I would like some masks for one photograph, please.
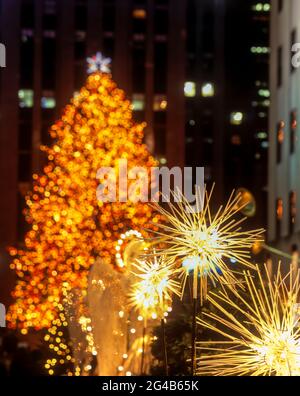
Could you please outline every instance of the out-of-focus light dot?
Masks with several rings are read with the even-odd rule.
[[[124,317],[124,311],[119,311],[119,317],[122,318]]]
[[[125,352],[125,354],[123,354],[123,358],[126,359],[128,358],[128,356]]]
[[[129,371],[127,371],[126,374],[126,376],[132,376],[132,373]]]
[[[138,321],[142,321],[143,319],[143,318],[140,314],[138,317]]]
[[[157,315],[158,314],[154,313],[151,315],[152,319],[157,319]]]
[[[136,331],[133,327],[130,331],[133,335]]]
[[[118,371],[122,372],[124,369],[124,367],[123,366],[119,366],[118,369]]]
[[[240,125],[243,121],[243,113],[241,112],[232,112],[230,116],[230,121],[232,125]]]
[[[203,97],[213,97],[215,92],[214,88],[214,84],[210,83],[206,83],[202,85],[201,89],[201,93]]]
[[[55,372],[51,369],[48,371],[49,375],[53,375],[54,373]]]
[[[172,307],[168,307],[167,310],[168,312],[172,312]]]
[[[186,81],[184,85],[184,93],[186,97],[195,97],[196,95],[196,86],[195,82],[190,81]]]

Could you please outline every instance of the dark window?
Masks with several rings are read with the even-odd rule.
[[[80,88],[84,85],[86,77],[86,68],[85,63],[80,62],[82,63],[77,63],[75,66],[75,90],[80,90]]]
[[[277,51],[277,86],[280,87],[282,83],[282,47],[279,47]]]
[[[76,61],[80,60],[84,60],[86,57],[86,35],[84,31],[76,31],[76,35],[75,39],[74,50],[75,59]]]
[[[104,36],[103,41],[103,45],[104,55],[113,59],[114,51],[114,45],[115,43],[113,35],[109,36]],[[112,66],[113,68],[113,64],[112,62]]]
[[[289,195],[289,230],[291,235],[294,231],[294,227],[296,218],[296,203],[297,205],[296,198],[296,193],[293,191],[291,191]]]
[[[157,155],[164,155],[166,151],[166,130],[165,126],[159,125],[158,125],[154,127],[155,147],[155,151]]]
[[[21,44],[20,53],[20,85],[23,88],[32,88],[33,84],[34,57],[34,41],[33,36],[23,35]]]
[[[293,45],[297,42],[297,33],[296,29],[294,29],[291,34],[291,40],[290,47],[292,50]],[[296,68],[293,65],[292,60],[291,62],[291,72],[294,72]],[[293,56],[293,52],[292,55],[290,56]]]
[[[21,27],[24,28],[33,28],[34,26],[34,0],[24,0],[22,1],[21,10]]]
[[[278,0],[278,11],[281,12],[283,8],[283,0]]]
[[[282,159],[282,148],[284,140],[284,126],[285,126],[283,121],[281,121],[278,123],[277,130],[277,163],[280,163]]]
[[[32,147],[32,123],[28,122],[21,122],[19,126],[19,137],[18,141],[19,147],[19,151],[25,151],[30,152]]]
[[[45,0],[44,2],[43,29],[46,30],[56,30],[57,24],[57,18],[56,1],[54,0]]]
[[[155,43],[154,56],[154,87],[155,93],[166,93],[167,87],[167,43],[161,42],[160,42]]]
[[[20,153],[19,157],[18,166],[18,178],[20,182],[23,182],[30,181],[31,177],[31,154],[29,153]]]
[[[297,111],[295,110],[291,112],[290,119],[290,152],[291,154],[295,152],[295,148],[297,140]]]
[[[85,31],[87,27],[87,4],[81,1],[77,1],[75,8],[75,29],[77,30],[81,30]]]
[[[145,91],[145,49],[144,45],[137,45],[137,42],[136,45],[133,49],[133,57],[132,55],[133,63],[133,91],[139,93],[141,93]]]
[[[213,53],[214,49],[214,13],[212,11],[208,11],[203,14],[202,32],[203,41],[202,46],[202,51],[205,53]]]
[[[154,18],[154,33],[157,35],[167,35],[168,33],[168,22],[169,24],[168,17],[168,8],[164,6],[161,6],[157,5],[155,9]]]
[[[113,0],[106,0],[104,1],[103,10],[103,28],[104,32],[113,32],[115,29],[115,1]]]
[[[42,71],[42,88],[45,90],[55,90],[56,60],[56,39],[52,38],[44,37],[43,40],[43,48]]]

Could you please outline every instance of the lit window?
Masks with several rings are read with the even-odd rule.
[[[232,125],[238,125],[242,124],[243,120],[244,116],[243,118],[243,113],[241,112],[232,112],[230,116],[230,121]]]
[[[278,123],[277,130],[277,163],[280,163],[282,158],[282,147],[284,140],[284,127],[285,125],[283,121],[281,121]]]
[[[137,19],[145,19],[147,15],[146,10],[141,8],[137,9],[134,9],[133,12],[133,17]]]
[[[265,112],[259,112],[258,115],[259,118],[266,118],[267,117],[267,113]]]
[[[132,106],[134,111],[140,111],[144,110],[145,106],[145,95],[143,94],[133,94],[132,99]]]
[[[33,107],[34,96],[33,92],[34,91],[29,89],[25,89],[23,90],[19,90],[18,94],[19,100],[19,106],[22,108],[29,108]]]
[[[260,131],[262,132],[258,132],[256,136],[257,136],[258,139],[267,139],[268,135],[267,136],[267,132],[266,132]]]
[[[167,106],[167,99],[165,95],[155,95],[154,97],[153,110],[156,111],[162,111],[166,110]]]
[[[186,97],[195,97],[196,95],[196,86],[195,82],[187,81],[189,82],[185,82],[184,89],[184,93]]]
[[[241,145],[241,137],[238,135],[233,135],[231,138],[231,142],[232,144],[237,146]]]
[[[281,221],[283,217],[283,201],[280,197],[278,200],[277,198],[276,211],[277,220]]]
[[[275,207],[276,213],[275,212],[276,218],[276,238],[279,238],[281,233],[281,224],[283,217],[283,200],[280,198],[279,197],[276,201],[276,209]]]
[[[41,107],[45,109],[51,109],[55,108],[56,104],[56,102],[55,98],[51,98],[43,97],[41,99]]]
[[[267,89],[260,89],[258,92],[259,96],[260,96],[268,98],[270,97],[270,91]]]
[[[290,119],[290,152],[291,154],[295,152],[295,148],[297,140],[297,115],[296,110],[295,110],[291,112]]]
[[[253,46],[252,48],[251,46],[251,52],[254,54],[266,54],[270,52],[270,51],[269,47],[264,47],[256,46],[258,47]]]
[[[214,87],[215,86],[211,83],[206,83],[202,85],[201,92],[203,97],[213,97],[215,92]]]
[[[261,12],[269,12],[271,8],[271,7],[269,3],[258,3],[254,5],[253,4],[252,8],[254,11]]]
[[[41,100],[41,107],[44,109],[51,109],[55,108],[56,104],[56,101],[54,97],[54,93],[51,91],[44,91]]]
[[[290,229],[290,233],[292,233],[294,232],[294,228],[296,217],[296,204],[297,206],[296,197],[296,193],[293,191],[291,191],[289,197],[289,215]]]

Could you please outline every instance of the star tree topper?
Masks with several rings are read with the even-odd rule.
[[[90,57],[87,58],[88,68],[88,74],[91,74],[98,71],[105,73],[110,73],[111,69],[110,71],[111,58],[105,58],[101,52],[97,52],[94,56]]]

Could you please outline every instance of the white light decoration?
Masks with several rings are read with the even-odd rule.
[[[111,62],[111,58],[105,58],[101,52],[97,52],[94,56],[90,57],[87,58],[88,68],[87,72],[90,74],[97,72],[109,73],[111,72],[110,67]]]

